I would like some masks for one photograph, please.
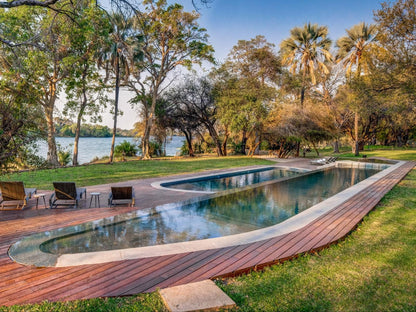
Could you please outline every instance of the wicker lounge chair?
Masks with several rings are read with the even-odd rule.
[[[109,195],[108,204],[111,208],[112,205],[130,203],[132,208],[134,206],[135,202],[133,187],[131,186],[123,186],[121,187],[111,187],[111,191]]]
[[[1,208],[2,210],[5,207],[16,207],[13,209],[21,209],[23,210],[31,196],[37,192],[36,188],[25,188],[23,182],[19,181],[11,182],[7,182],[3,181],[5,182],[0,182],[0,187],[2,198],[0,202]]]
[[[74,206],[75,203],[75,208],[78,208],[79,200],[83,198],[83,193],[86,200],[86,188],[77,188],[75,182],[53,182],[54,188],[54,192],[51,196],[49,200],[50,208],[55,208],[59,205],[70,206]]]

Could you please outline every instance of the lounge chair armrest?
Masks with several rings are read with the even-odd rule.
[[[86,188],[78,188],[76,189],[77,193],[77,197],[78,196],[82,199],[83,197],[83,193],[86,199],[87,195],[86,194]]]
[[[25,192],[26,196],[28,196],[30,198],[35,194],[37,193],[37,189],[35,188],[25,188]]]
[[[51,209],[53,202],[53,201],[55,197],[55,193],[54,193],[50,196],[49,201],[49,205]]]

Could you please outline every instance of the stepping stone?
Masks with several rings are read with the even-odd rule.
[[[204,281],[166,288],[159,291],[159,292],[167,307],[172,312],[208,311],[217,311],[220,309],[229,309],[236,306],[233,300],[226,295],[212,280],[205,280]]]

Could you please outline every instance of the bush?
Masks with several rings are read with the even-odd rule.
[[[152,156],[164,156],[163,148],[163,144],[161,144],[155,141],[150,141],[149,144],[149,154]]]
[[[70,151],[66,151],[60,150],[56,153],[58,153],[58,159],[61,166],[67,166],[71,161],[71,153]]]
[[[66,148],[65,149],[59,144],[57,144],[57,150],[58,160],[61,166],[66,166],[70,164],[72,160],[71,161],[72,149],[72,144],[71,144]]]
[[[115,146],[115,154],[119,155],[128,156],[136,156],[136,155],[138,152],[138,148],[133,144],[125,140],[123,142]]]

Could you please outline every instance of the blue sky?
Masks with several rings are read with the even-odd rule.
[[[201,17],[199,21],[200,26],[206,28],[210,38],[210,42],[216,51],[215,56],[218,61],[223,61],[233,46],[240,40],[249,40],[257,35],[264,35],[268,41],[276,45],[276,51],[281,41],[288,37],[292,28],[309,22],[328,26],[330,38],[335,42],[340,37],[345,35],[345,30],[362,21],[369,23],[373,22],[373,11],[381,8],[382,1],[376,0],[214,0],[208,7],[200,7]],[[125,129],[131,129],[138,118],[136,111],[130,108],[128,102],[129,96],[128,92],[122,92],[120,100],[120,107],[125,115],[119,117],[118,122],[119,127]],[[190,0],[175,0],[183,5],[187,11],[194,10]],[[111,128],[113,121],[111,114],[105,114],[103,123]]]
[[[200,6],[200,25],[206,28],[210,38],[210,42],[216,50],[216,56],[219,60],[223,60],[234,45],[241,39],[248,40],[258,35],[264,35],[268,41],[275,44],[277,49],[281,41],[289,36],[289,30],[296,26],[301,26],[309,22],[328,26],[331,39],[335,40],[344,35],[346,29],[362,21],[369,23],[373,22],[373,11],[379,9],[383,1],[375,0],[214,0],[208,8]],[[177,2],[184,5],[187,10],[192,10],[191,0],[181,0]]]

